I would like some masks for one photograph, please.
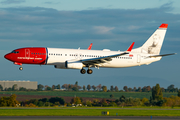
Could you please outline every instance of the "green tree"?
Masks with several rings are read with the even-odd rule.
[[[16,84],[15,83],[12,87],[13,92],[14,91],[18,90],[18,85]]]
[[[171,84],[171,85],[167,87],[167,91],[170,92],[174,92],[175,89],[173,84]]]
[[[93,84],[92,89],[95,91],[97,87],[94,85]]]
[[[74,105],[81,104],[82,103],[81,99],[78,97],[73,97],[75,98],[71,99],[71,104],[76,104]]]
[[[141,86],[140,88],[139,86],[137,91],[139,92],[142,92]]]
[[[130,93],[132,90],[132,88],[129,87],[128,90]]]
[[[102,88],[103,92],[107,92],[107,86],[102,86]]]
[[[178,92],[178,97],[180,97],[180,88]]]
[[[125,102],[125,98],[126,99],[124,95],[122,95],[119,99],[120,102]]]
[[[92,106],[92,102],[90,100],[86,100],[86,102],[84,104],[90,107]]]
[[[46,85],[45,90],[50,91],[48,90],[52,90],[52,88],[48,86],[47,87]]]
[[[115,86],[115,91],[118,92],[118,88],[119,87]]]
[[[163,96],[162,89],[161,89],[159,84],[155,84],[157,85],[153,87],[152,90],[152,99],[154,100],[158,100],[158,101],[163,99]]]
[[[72,89],[72,85],[70,83],[68,86],[68,90],[71,90]]]
[[[100,103],[101,103],[102,106],[108,106],[107,102],[105,98],[103,98]]]
[[[126,91],[124,92],[128,92],[128,88],[129,87],[125,86],[122,88]]]
[[[20,86],[19,91],[26,91],[26,88],[22,87],[21,88]]]
[[[0,91],[4,90],[3,89],[2,85],[0,85]]]
[[[92,86],[88,85],[87,86],[88,91],[90,91],[91,87]]]
[[[86,91],[86,88],[84,84],[83,86],[83,90]]]
[[[12,88],[10,86],[9,88],[5,88],[5,91],[12,91]]]
[[[64,105],[65,102],[63,98],[55,97],[51,97],[49,100],[49,102],[54,104],[58,102],[62,105]]]
[[[59,83],[56,87],[56,89],[60,89],[60,85]]]
[[[109,96],[112,98],[115,96],[112,94]]]
[[[76,85],[78,86],[78,81],[76,81],[75,84]]]
[[[56,89],[55,88],[55,85],[52,85],[52,90]]]
[[[44,89],[44,86],[41,84],[40,83],[37,87],[38,89],[36,90],[41,91]]]
[[[110,91],[114,92],[112,91],[114,91],[114,88],[112,84],[110,87]]]
[[[79,89],[75,86],[71,89],[74,91],[79,91]]]
[[[4,107],[8,106],[12,107],[16,107],[20,104],[19,103],[16,99],[17,96],[14,94],[9,97],[1,97],[0,100],[0,107]]]

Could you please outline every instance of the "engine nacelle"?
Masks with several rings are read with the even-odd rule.
[[[83,67],[83,66],[82,62],[72,61],[66,61],[65,63],[65,67],[69,69],[82,69]]]

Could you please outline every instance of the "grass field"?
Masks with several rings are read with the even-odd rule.
[[[103,109],[99,108],[92,108],[88,109],[86,108],[82,109],[76,108],[72,108],[66,109],[68,108],[54,109],[49,109],[43,108],[45,109],[0,109],[0,116],[101,116],[101,112],[104,111],[109,111],[109,115],[112,116],[117,116],[115,115],[122,116],[180,116],[180,109],[143,109],[138,108],[136,109],[131,108],[127,109],[119,109],[107,108]]]
[[[141,98],[141,99],[145,97],[149,99],[152,94],[151,92],[77,92],[61,91],[27,91],[29,92],[23,91],[24,92],[18,91],[0,91],[0,94],[8,94],[25,95],[38,95],[55,96],[66,96],[75,97],[73,96],[82,97],[99,98],[105,98],[109,99],[111,94],[115,95],[114,96],[113,99],[117,99],[121,96],[123,95],[128,98],[128,97],[137,98]],[[172,95],[177,96],[177,93],[163,93],[163,97],[170,97]]]

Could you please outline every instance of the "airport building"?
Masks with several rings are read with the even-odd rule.
[[[8,88],[12,88],[13,85],[17,84],[17,88],[19,89],[21,87],[28,89],[31,89],[36,90],[37,88],[37,82],[35,81],[36,82],[32,81],[34,82],[30,81],[19,81],[21,80],[17,81],[10,81],[8,80],[4,81],[6,80],[2,80],[1,79],[0,84],[3,88],[3,90],[4,90]]]

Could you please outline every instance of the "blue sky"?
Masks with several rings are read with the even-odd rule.
[[[90,43],[94,43],[92,49],[96,50],[108,49],[115,50],[126,50],[129,45],[133,42],[135,42],[134,48],[141,46],[162,23],[168,23],[169,25],[162,49],[160,54],[173,53],[179,53],[180,43],[180,33],[179,35],[180,27],[180,13],[179,0],[135,0],[92,0],[90,1],[84,0],[9,0],[0,0],[0,63],[1,67],[0,72],[0,80],[23,80],[38,81],[39,84],[47,85],[68,84],[74,84],[77,80],[80,86],[91,84],[92,85],[98,85],[100,84],[108,86],[118,86],[120,90],[126,85],[129,87],[134,87],[153,86],[157,83],[166,88],[168,85],[173,84],[180,89],[180,77],[179,70],[180,66],[179,61],[179,54],[172,56],[164,57],[161,61],[139,67],[126,68],[110,69],[106,68],[94,69],[94,73],[91,75],[81,75],[79,70],[70,70],[56,69],[52,66],[23,65],[24,69],[22,72],[18,70],[19,66],[15,65],[11,62],[4,59],[4,54],[18,48],[32,46],[64,48],[76,48],[87,49]]]

